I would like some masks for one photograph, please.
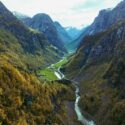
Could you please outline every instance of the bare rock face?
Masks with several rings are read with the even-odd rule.
[[[84,34],[80,36],[76,41],[77,43],[78,41],[78,44],[82,42],[82,41],[86,35],[93,35],[97,33],[105,31],[109,28],[110,28],[117,23],[122,20],[125,20],[125,0],[124,0],[118,4],[115,8],[111,9],[105,9],[100,11],[99,14],[95,19],[93,23],[89,26],[85,32],[82,33]]]
[[[75,61],[76,64],[75,65],[79,66],[81,68],[85,66],[86,64],[89,65],[94,63],[94,64],[103,62],[108,60],[109,61],[118,54],[117,45],[118,47],[119,43],[125,39],[125,0],[120,3],[113,9],[104,10],[100,11],[100,12],[98,16],[94,21],[88,28],[85,34],[81,40],[81,41],[77,50],[76,54],[74,55],[75,57],[71,62],[72,66],[73,65]],[[79,59],[79,60],[77,59],[78,57]],[[75,72],[75,69],[74,70]]]
[[[116,45],[117,47],[118,42],[124,39],[125,31],[124,25],[125,15],[125,0],[120,3],[113,9],[101,10],[98,16],[97,16],[92,24],[92,26],[91,24],[86,32],[86,36],[82,39],[80,45],[79,43],[79,47],[78,51],[81,50],[82,50],[85,55],[84,59],[86,57],[90,58],[86,61],[88,62],[92,62],[91,61],[97,62],[98,60],[102,60],[106,58],[108,59],[109,58],[113,56],[115,49]],[[86,53],[86,50],[90,50],[88,51]]]
[[[89,35],[94,34],[99,32],[104,31],[111,27],[111,26],[115,24],[121,20],[124,20],[125,18],[125,1],[123,1],[117,5],[114,9],[107,9],[101,10],[98,16],[97,16],[92,24],[89,29],[88,32]]]
[[[116,56],[116,51],[118,50],[116,50],[119,43],[121,41],[124,39],[125,39],[125,24],[121,24],[120,28],[118,24],[117,26],[112,28],[111,31],[107,32],[100,40],[99,38],[99,41],[93,49],[89,56],[93,61],[109,59],[113,57],[114,56]]]
[[[83,53],[84,55],[85,56],[81,57],[82,61],[82,66],[87,65],[99,63],[102,63],[104,61],[109,61],[117,55],[119,54],[118,51],[119,51],[117,47],[122,42],[120,41],[124,41],[125,37],[125,21],[120,21],[120,22],[113,26],[107,30],[103,32],[97,33],[95,35],[87,36],[85,37],[79,47],[81,47],[77,50],[77,54],[79,53]]]

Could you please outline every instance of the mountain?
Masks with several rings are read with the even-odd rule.
[[[74,27],[66,27],[65,29],[69,35],[72,39],[73,40],[74,40],[80,35],[81,31],[81,30]]]
[[[88,113],[93,117],[96,123],[96,124],[103,125],[120,125],[125,124],[125,117],[124,113],[125,109],[125,77],[124,79],[125,71],[125,26],[124,13],[125,1],[122,1],[121,3],[117,5],[114,9],[106,11],[106,13],[110,13],[109,19],[106,14],[105,20],[106,19],[107,20],[102,21],[102,16],[99,20],[99,17],[96,18],[96,23],[94,22],[92,25],[93,27],[95,25],[99,27],[95,27],[94,32],[88,35],[84,36],[76,52],[73,56],[71,56],[69,61],[62,69],[62,70],[67,76],[67,77],[75,80],[79,82],[81,93],[81,100],[79,105],[84,112],[83,113],[87,112]],[[100,24],[105,24],[106,25],[102,25]],[[97,24],[97,20],[98,18],[98,22]],[[110,26],[109,24],[110,21]]]
[[[87,27],[83,27],[85,28],[81,29],[81,32],[79,29],[79,32],[77,32],[74,38],[67,46],[67,48],[71,51],[76,51],[77,48],[79,44],[82,40],[86,34],[86,33],[88,30],[89,26]],[[73,32],[70,34],[74,35],[72,33],[74,32],[70,31]]]
[[[3,29],[9,32],[16,37],[21,45],[22,48],[25,54],[26,53],[30,55],[26,57],[30,59],[28,60],[32,59],[32,61],[28,61],[26,62],[30,64],[32,62],[34,65],[35,66],[37,64],[42,66],[42,64],[46,64],[52,61],[53,59],[53,61],[57,58],[58,61],[59,57],[56,53],[58,53],[58,52],[62,55],[60,52],[51,45],[49,43],[44,34],[31,29],[30,29],[17,19],[11,12],[7,10],[5,6],[1,3],[0,10],[1,19],[0,22],[0,29]],[[35,59],[40,60],[35,64]],[[45,57],[48,55],[48,58]],[[39,59],[37,58],[40,57]]]
[[[105,9],[100,11],[98,16],[97,16],[92,24],[85,29],[77,39],[76,38],[74,43],[76,43],[75,48],[77,48],[77,47],[84,37],[84,36],[89,35],[93,35],[100,32],[107,30],[107,29],[112,27],[115,24],[121,20],[124,20],[125,18],[124,11],[125,13],[125,7],[124,9],[125,4],[125,0],[124,0],[118,4],[115,8],[112,9],[108,8],[110,9]]]
[[[62,70],[66,73],[68,78],[69,77],[79,82],[80,83],[81,95],[81,99],[80,106],[81,108],[92,116],[93,116],[97,124],[103,125],[107,124],[108,125],[112,125],[125,124],[125,120],[124,122],[125,117],[124,113],[125,109],[125,100],[124,102],[125,97],[124,92],[125,94],[125,77],[124,79],[125,68],[125,21],[123,21],[115,25],[110,29],[104,32],[101,32],[97,34],[90,36],[86,36],[83,43],[77,51],[70,59],[70,61],[66,64]]]
[[[32,18],[28,18],[20,19],[23,23],[30,27],[39,31],[40,32],[44,33],[48,40],[52,45],[65,52],[66,52],[66,50],[64,46],[64,42],[63,41],[60,37],[53,21],[50,17],[49,15],[42,13],[38,14],[37,14]]]
[[[59,22],[54,22],[56,28],[60,37],[65,43],[66,44],[67,44],[71,41],[72,41],[71,37],[69,36],[64,27],[63,28]]]
[[[125,7],[125,0],[124,0],[118,4],[114,9],[105,9],[100,11],[98,16],[94,21],[90,27],[89,32],[88,30],[89,34],[92,34],[106,30],[111,27],[111,26],[115,24],[121,20],[125,19],[125,15],[124,14],[125,10],[124,5]]]
[[[36,125],[45,125],[49,124],[56,125],[63,124],[68,125],[67,120],[66,109],[65,102],[72,99],[67,95],[72,95],[71,91],[72,91],[71,87],[63,84],[56,81],[46,81],[38,76],[37,72],[42,69],[51,64],[54,63],[60,59],[60,56],[63,56],[61,52],[49,43],[47,39],[44,34],[37,31],[29,28],[21,22],[0,2],[0,125],[27,125],[31,124]]]

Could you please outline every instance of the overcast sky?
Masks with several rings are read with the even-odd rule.
[[[99,10],[106,8],[111,8],[117,5],[121,0],[1,0],[6,6],[9,10],[13,11],[17,11],[27,15],[32,16],[36,14],[37,13],[45,13],[49,14],[52,18],[54,20],[55,20],[59,21],[62,25],[66,27],[69,26],[79,27],[83,25],[87,25],[91,24],[94,19],[98,14]]]

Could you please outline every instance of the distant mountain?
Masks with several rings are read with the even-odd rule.
[[[57,59],[58,61],[59,57],[56,53],[60,52],[57,49],[56,49],[49,43],[44,34],[31,29],[30,29],[26,26],[13,15],[0,1],[0,18],[1,16],[0,23],[0,27],[1,31],[2,29],[8,32],[17,39],[19,45],[20,43],[23,53],[19,55],[21,56],[22,55],[22,60],[23,58],[27,64],[25,64],[29,67],[30,65],[30,69],[34,69],[39,67],[47,65],[52,61],[52,62]],[[62,54],[60,53],[61,55],[62,57]],[[45,57],[48,56],[47,58]]]
[[[48,39],[48,40],[51,44],[55,46],[59,49],[65,52],[66,52],[66,50],[64,46],[64,42],[63,41],[60,37],[53,21],[50,17],[49,15],[42,13],[36,15],[32,18],[26,18],[28,17],[21,19],[23,18],[19,19],[25,24],[30,27],[39,31],[45,34]]]
[[[67,49],[68,47],[69,51],[74,51],[78,48],[79,44],[83,38],[86,34],[87,29],[88,31],[89,26],[87,27],[82,28],[84,29],[78,30],[76,28],[72,28],[75,30],[70,29],[68,29],[67,28],[67,32],[69,30],[69,34],[70,32],[73,36],[73,34],[76,34],[71,42],[67,44]],[[70,31],[71,30],[71,32]]]
[[[72,38],[69,36],[64,27],[63,28],[59,22],[54,22],[56,28],[60,37],[64,42],[66,44],[67,44],[72,41]]]
[[[69,35],[72,39],[73,40],[74,40],[80,35],[81,31],[81,29],[78,29],[74,27],[66,27],[65,29]]]

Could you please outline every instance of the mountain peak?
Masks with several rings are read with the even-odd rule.
[[[35,21],[36,22],[43,23],[47,23],[52,24],[53,22],[53,21],[49,15],[44,13],[39,13],[35,15],[34,14],[33,18]]]
[[[49,15],[44,13],[39,13],[35,15],[31,18],[29,19],[22,19],[23,23],[30,27],[39,31],[40,32],[44,33],[50,43],[61,50],[66,52],[66,49],[65,49],[63,41],[60,37],[53,21]]]
[[[125,5],[125,0],[123,0],[115,7],[118,8],[116,7],[120,7],[124,5]]]
[[[62,25],[57,21],[53,22],[57,25],[61,25],[60,26]]]
[[[6,11],[7,9],[4,4],[0,1],[0,11]]]
[[[120,2],[116,7],[107,9],[104,9],[100,11],[98,16],[96,17],[94,21],[91,25],[87,33],[87,34],[91,35],[99,32],[104,31],[111,27],[113,25],[121,20],[124,20],[125,18],[125,13],[124,15],[125,11],[125,0],[124,0]]]
[[[111,8],[107,8],[109,9],[104,9],[99,12],[99,15],[105,15],[103,14],[108,13],[113,9]]]
[[[34,14],[33,18],[41,18],[43,19],[41,20],[46,19],[48,20],[48,19],[51,20],[52,20],[48,14],[43,13],[39,13],[35,15]]]

